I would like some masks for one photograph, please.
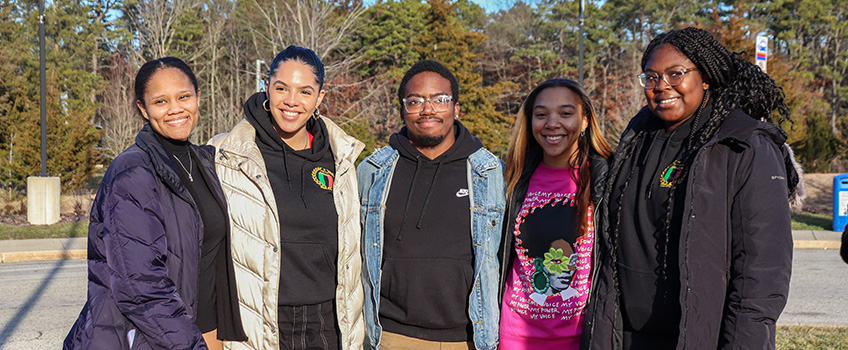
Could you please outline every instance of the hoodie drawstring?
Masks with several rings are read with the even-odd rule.
[[[652,196],[653,184],[654,179],[656,179],[658,174],[662,171],[662,163],[665,158],[670,141],[673,136],[677,131],[676,128],[668,137],[663,144],[659,160],[656,165],[656,167],[652,173],[651,179],[648,183],[648,186],[646,194],[646,199],[651,199]],[[645,158],[647,159],[656,141],[657,138],[655,134],[652,140]]]
[[[408,209],[413,197],[413,191],[419,174],[421,169],[422,161],[421,156],[416,156],[416,169],[413,176],[403,214],[400,228],[398,233],[397,240],[402,240],[403,229],[404,229],[407,217]],[[441,159],[437,164],[436,169],[432,178],[431,183],[424,201],[418,221],[416,225],[416,229],[420,229],[433,191],[435,187],[436,181],[440,171],[443,162]]]
[[[301,163],[300,176],[300,182],[301,186],[300,193],[300,197],[304,206],[304,208],[308,209],[307,202],[306,204],[304,190],[305,192],[305,183],[304,174],[303,176],[304,171],[305,163]]]
[[[289,172],[287,165],[287,157],[286,146],[282,147],[283,159],[283,163],[286,176],[286,178],[289,188],[289,190],[292,190],[291,184],[291,180]]]
[[[406,201],[401,223],[400,228],[398,232],[397,239],[398,241],[402,240],[402,235],[406,220],[408,210],[411,202],[414,189],[421,167],[422,161],[421,156],[416,156],[416,168],[412,180],[410,184],[410,188],[407,197],[407,201]]]
[[[436,180],[440,170],[442,163],[441,159],[437,164],[436,170],[431,181],[431,185],[425,198],[424,204],[420,214],[419,220],[416,226],[417,229],[420,229],[432,192],[435,186]]]

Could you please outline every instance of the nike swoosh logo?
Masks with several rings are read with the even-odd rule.
[[[461,189],[457,191],[456,196],[457,197],[465,197],[469,195],[468,189]]]

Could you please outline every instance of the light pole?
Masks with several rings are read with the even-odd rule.
[[[27,177],[27,219],[30,224],[37,225],[49,225],[58,222],[60,218],[60,206],[61,182],[59,177],[49,176],[46,165],[46,86],[46,64],[44,0],[38,0],[39,12],[38,22],[39,26],[40,102],[41,136],[41,171],[39,175]]]
[[[39,39],[40,61],[40,113],[41,123],[40,127],[41,135],[41,172],[39,176],[44,177],[48,176],[46,165],[46,66],[45,37],[44,4],[44,0],[39,0]]]
[[[584,4],[585,0],[580,0],[579,9],[579,60],[578,64],[579,76],[579,82],[581,86],[583,86],[584,78],[584,68],[583,64],[584,60]]]
[[[262,81],[260,73],[261,65],[266,63],[265,62],[265,61],[261,59],[257,59],[254,63],[256,64],[255,69],[256,91],[262,91],[264,87],[262,83]]]

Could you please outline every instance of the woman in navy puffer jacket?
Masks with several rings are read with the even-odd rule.
[[[104,176],[91,211],[88,241],[88,300],[64,343],[64,349],[205,349],[221,348],[219,339],[246,340],[237,307],[232,260],[229,253],[227,206],[215,172],[212,146],[194,146],[186,140],[197,122],[199,93],[195,76],[184,62],[175,58],[167,57],[147,62],[138,72],[135,85],[136,104],[147,123],[136,137],[136,143],[114,159]]]

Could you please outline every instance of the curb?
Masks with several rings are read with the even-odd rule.
[[[59,260],[80,259],[87,259],[87,249],[73,249],[71,250],[56,250],[34,251],[8,252],[0,253],[0,263],[22,262],[31,261]]]
[[[35,261],[64,260],[68,260],[87,259],[87,249],[68,249],[36,250],[28,247],[18,251],[14,251],[0,252],[0,264],[5,263]],[[828,240],[815,240],[815,233],[810,232],[812,239],[793,240],[793,249],[806,249],[839,250],[841,247],[841,241],[835,240],[831,237],[827,237]],[[52,247],[59,248],[63,247],[70,248],[80,248],[85,247],[84,243],[74,242],[68,242],[61,240],[61,244],[57,245],[56,243],[50,244]]]
[[[834,249],[839,250],[841,247],[841,241],[829,241],[807,240],[795,240],[793,247],[795,249]]]

